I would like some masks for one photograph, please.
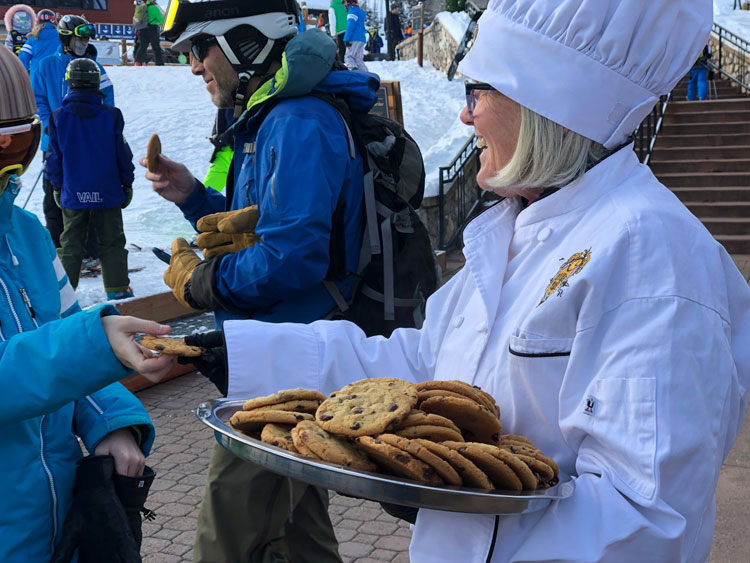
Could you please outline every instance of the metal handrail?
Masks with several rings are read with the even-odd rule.
[[[717,37],[718,47],[718,64],[708,60],[709,68],[722,75],[745,90],[750,92],[750,86],[740,77],[735,76],[731,74],[724,69],[724,45],[728,43],[734,47],[742,54],[744,60],[750,60],[750,42],[742,38],[718,24],[714,23],[712,29],[712,33]]]
[[[438,249],[445,250],[453,244],[471,218],[483,199],[484,190],[477,187],[477,197],[467,212],[464,202],[464,197],[466,186],[465,165],[479,152],[476,136],[472,134],[449,165],[439,167],[439,190],[438,194],[439,220]],[[454,189],[458,190],[456,210],[457,220],[457,228],[448,236],[446,232],[446,222],[445,187],[450,184],[454,184]]]

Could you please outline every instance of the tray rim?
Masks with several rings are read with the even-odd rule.
[[[420,508],[481,514],[517,514],[541,510],[554,500],[561,500],[571,496],[575,488],[574,478],[561,473],[559,484],[549,488],[531,491],[513,492],[495,490],[491,491],[446,485],[437,487],[398,477],[355,469],[322,460],[314,460],[267,443],[236,431],[218,416],[217,412],[226,409],[241,407],[245,400],[220,398],[202,402],[196,409],[196,417],[213,430],[217,442],[240,458],[262,465],[270,471],[332,490],[344,495],[380,502],[390,502]],[[247,455],[245,447],[257,452],[251,457],[270,457],[278,461],[273,469]],[[392,498],[388,491],[397,491],[407,496],[396,499]],[[278,465],[285,465],[296,469],[288,472],[280,471]],[[324,485],[319,484],[320,480],[327,481]]]

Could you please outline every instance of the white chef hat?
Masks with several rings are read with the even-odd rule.
[[[478,21],[478,28],[472,48],[460,64],[458,71],[475,80],[487,83],[518,103],[569,129],[612,149],[624,143],[662,95],[668,93],[689,70],[707,41],[713,20],[711,0],[490,0],[488,7]]]

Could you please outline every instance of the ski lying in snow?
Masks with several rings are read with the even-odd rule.
[[[98,267],[85,268],[81,270],[80,277],[83,278],[96,277],[100,276],[102,272],[100,266],[96,266]],[[132,267],[128,269],[128,273],[138,272],[143,270],[146,266],[138,266],[136,267]]]

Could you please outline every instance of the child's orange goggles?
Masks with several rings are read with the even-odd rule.
[[[0,122],[0,176],[10,172],[19,175],[24,173],[35,156],[41,137],[42,124],[36,116],[29,121],[24,122]]]

